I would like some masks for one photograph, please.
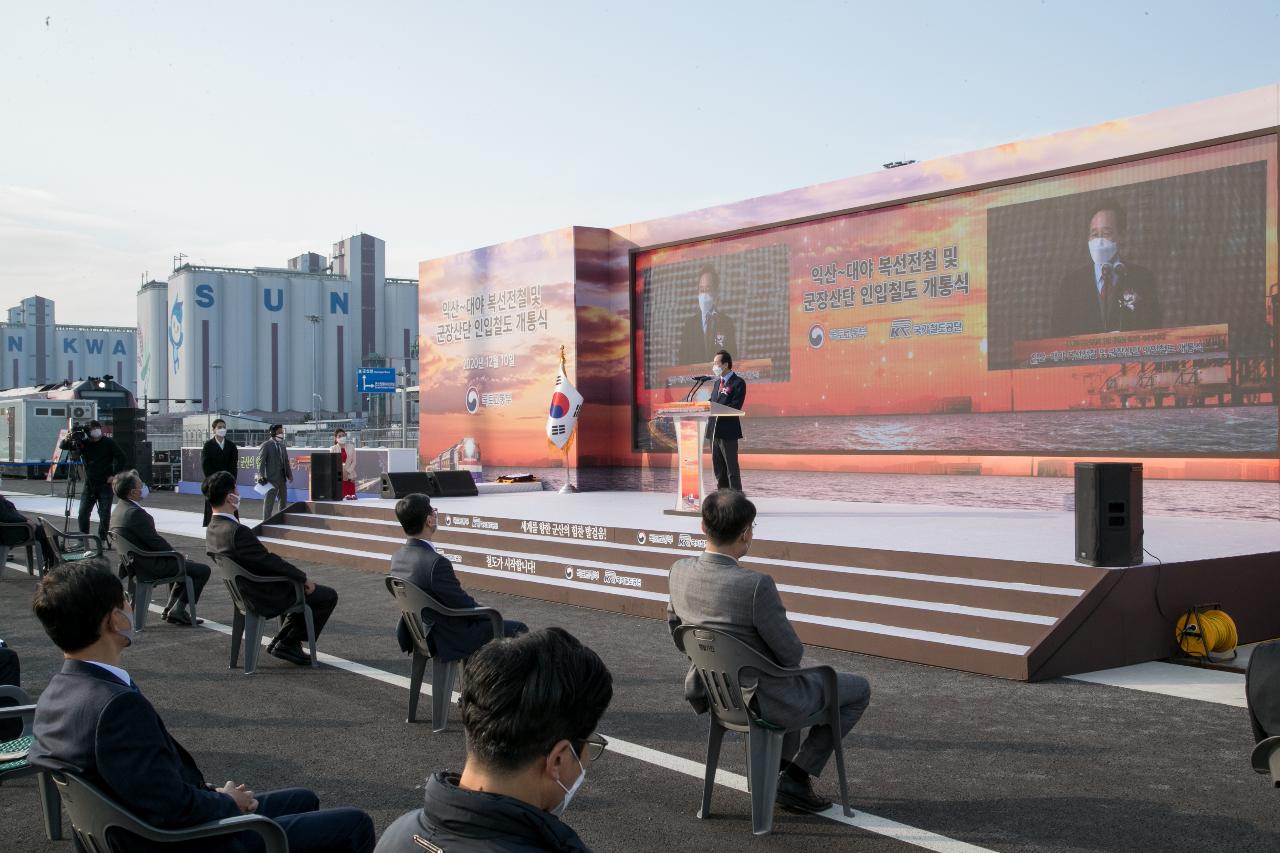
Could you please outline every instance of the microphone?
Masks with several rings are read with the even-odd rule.
[[[714,376],[710,375],[696,375],[691,378],[695,381],[702,382],[709,381],[715,378]]]

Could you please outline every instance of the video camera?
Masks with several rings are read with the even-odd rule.
[[[71,422],[70,429],[66,437],[60,444],[61,449],[69,452],[73,461],[77,459],[84,446],[90,439],[88,433],[88,423],[81,423]]]

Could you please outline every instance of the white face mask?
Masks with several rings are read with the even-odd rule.
[[[715,297],[710,293],[704,292],[698,294],[698,301],[701,312],[704,314],[711,312],[715,305]]]
[[[89,434],[91,439],[97,440],[101,438],[103,433],[101,429],[95,429],[91,430]]]
[[[233,512],[237,511],[240,504],[240,496],[235,493],[228,494],[227,502]]]
[[[713,364],[711,368],[713,375],[718,377],[722,375],[723,371],[722,365],[718,364]]]
[[[1093,238],[1088,241],[1089,250],[1094,263],[1099,265],[1104,264],[1111,263],[1118,253],[1118,244],[1114,241],[1103,238]]]
[[[126,639],[126,646],[132,645],[134,637],[134,623],[132,614],[128,609],[120,608],[120,612],[124,614],[128,622],[128,628],[121,630],[117,629],[116,632]]]
[[[149,496],[150,492],[148,485],[144,483],[140,485],[140,491],[139,500],[145,500]]]
[[[226,428],[219,428],[214,431],[214,436],[220,440],[225,439],[227,432]]]
[[[283,433],[272,436],[277,441],[284,443],[285,437]]]
[[[579,765],[580,769],[580,773],[578,777],[571,786],[566,788],[559,779],[556,780],[558,785],[565,791],[565,795],[560,804],[550,810],[550,814],[560,818],[563,815],[569,804],[576,793],[585,781],[585,769],[582,765],[580,759],[570,744],[570,749]]]
[[[338,438],[338,443],[343,444],[347,444],[349,439],[344,435]]]

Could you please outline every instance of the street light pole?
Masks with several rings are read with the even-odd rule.
[[[213,404],[215,413],[220,412],[221,399],[220,401],[222,387],[220,377],[220,372],[223,366],[219,364],[211,364],[210,367],[214,374]]]
[[[311,325],[312,333],[312,368],[311,372],[312,384],[312,405],[313,409],[312,420],[319,421],[319,411],[316,407],[316,401],[319,396],[317,389],[317,369],[318,365],[317,352],[317,344],[319,325],[321,317],[315,314],[305,316]]]

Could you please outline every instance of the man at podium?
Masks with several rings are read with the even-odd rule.
[[[742,491],[740,471],[738,460],[738,442],[743,436],[739,417],[708,418],[707,433],[711,440],[713,468],[719,489],[729,488]],[[746,392],[746,380],[732,371],[733,361],[731,354],[723,349],[715,353],[712,363],[712,372],[715,378],[709,402],[721,404],[742,411],[745,402]]]

